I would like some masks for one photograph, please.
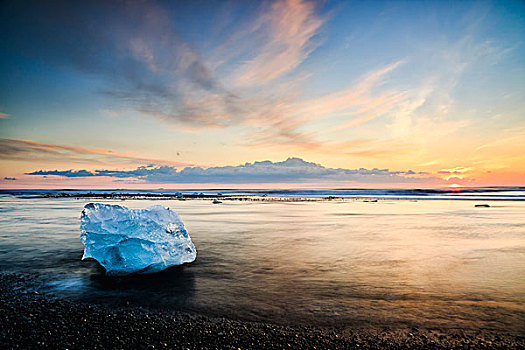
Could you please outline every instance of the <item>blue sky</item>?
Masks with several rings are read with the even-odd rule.
[[[2,51],[0,101],[0,178],[18,179],[1,181],[0,186],[113,186],[114,177],[75,177],[74,182],[64,171],[129,171],[148,165],[172,167],[176,172],[188,167],[227,167],[268,160],[276,164],[294,156],[330,169],[389,169],[393,171],[431,174],[413,176],[413,183],[444,184],[452,181],[473,184],[525,184],[525,23],[525,5],[519,1],[420,1],[314,2],[293,0],[256,2],[170,1],[111,1],[69,2],[7,1],[2,3],[0,47]],[[346,179],[351,184],[377,183],[377,178]],[[61,175],[26,175],[39,171],[62,171]],[[137,176],[130,185],[152,184]],[[397,179],[385,177],[385,187]],[[325,184],[332,180],[312,178]],[[443,175],[452,168],[455,176]],[[281,180],[293,181],[284,173]],[[267,180],[281,183],[275,176]]]

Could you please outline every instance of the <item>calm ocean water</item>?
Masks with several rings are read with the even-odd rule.
[[[355,326],[405,324],[412,326],[486,328],[525,333],[525,201],[497,201],[484,198],[479,203],[490,203],[490,208],[475,207],[479,202],[465,199],[420,201],[385,199],[368,203],[361,199],[309,202],[227,201],[215,206],[208,200],[102,200],[66,198],[24,198],[3,194],[0,198],[0,270],[6,272],[23,272],[34,276],[34,288],[40,292],[71,299],[123,305],[129,304],[161,309],[191,311],[240,319],[284,323]],[[160,204],[177,211],[184,222],[198,251],[196,263],[170,269],[160,274],[113,278],[107,277],[95,261],[80,261],[83,249],[79,239],[79,216],[84,205],[93,201],[136,208]],[[510,199],[523,199],[523,192],[509,192]]]

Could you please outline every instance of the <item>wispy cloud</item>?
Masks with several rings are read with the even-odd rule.
[[[299,158],[290,158],[281,162],[262,161],[235,166],[212,167],[205,169],[198,167],[187,167],[179,171],[175,167],[165,166],[158,167],[150,166],[143,166],[133,170],[97,170],[93,171],[81,170],[40,170],[28,173],[25,175],[40,176],[47,176],[51,175],[71,178],[86,177],[105,177],[137,179],[147,183],[168,183],[172,184],[183,183],[223,183],[227,184],[246,183],[289,183],[322,182],[328,183],[347,182],[372,183],[426,183],[439,181],[437,177],[432,177],[425,173],[417,173],[413,171],[391,171],[387,169],[353,169],[327,168],[319,164],[305,161]]]
[[[246,35],[262,37],[262,45],[258,45],[255,55],[244,63],[236,74],[236,81],[239,86],[251,86],[264,84],[276,79],[291,71],[301,64],[318,45],[313,39],[325,21],[315,13],[315,3],[297,0],[285,0],[272,3],[267,10],[260,14]]]
[[[158,159],[141,157],[137,155],[122,153],[107,149],[92,149],[43,143],[29,140],[17,140],[0,138],[0,159],[5,160],[22,160],[45,161],[105,164],[109,164],[113,165],[118,164],[132,165],[141,164],[167,164],[177,167],[188,166],[193,164],[177,162],[169,160]]]
[[[370,91],[386,74],[399,66],[399,62],[372,72],[361,81],[320,98],[300,101],[298,97],[308,73],[298,69],[321,42],[317,37],[326,21],[319,13],[319,4],[310,1],[282,0],[264,4],[223,42],[218,42],[210,56],[205,57],[182,35],[175,30],[165,8],[159,3],[128,3],[112,2],[73,6],[66,2],[58,2],[50,15],[48,7],[37,4],[30,13],[38,31],[54,41],[40,46],[30,54],[61,64],[65,61],[79,70],[102,77],[109,83],[100,91],[116,100],[118,108],[135,110],[185,131],[193,131],[205,128],[220,128],[243,125],[252,147],[256,144],[292,145],[313,149],[324,143],[315,133],[308,133],[301,130],[307,123],[359,106],[360,110],[351,114],[353,126],[373,118],[399,98],[391,91],[373,97]],[[89,14],[100,13],[97,25],[92,25]],[[68,45],[73,39],[79,37],[77,45]],[[71,18],[81,19],[73,23]]]
[[[480,146],[476,148],[476,152],[484,151],[493,149],[502,148],[507,148],[513,144],[521,146],[525,143],[523,140],[525,140],[525,126],[521,126],[514,128],[508,128],[503,130],[494,137],[494,139],[487,143],[485,143]],[[522,153],[523,149],[517,149],[517,151]]]
[[[275,0],[239,12],[235,2],[224,2],[222,9],[233,17],[241,12],[243,19],[227,27],[226,34],[213,36],[213,40],[196,40],[181,29],[178,16],[173,16],[180,3],[107,1],[103,2],[74,2],[58,0],[50,6],[38,1],[16,2],[17,13],[24,13],[24,23],[10,27],[24,30],[23,36],[16,32],[7,33],[10,45],[26,54],[62,66],[66,64],[80,71],[104,79],[99,91],[113,100],[115,109],[137,111],[181,131],[196,132],[209,128],[237,128],[239,145],[254,148],[279,148],[291,152],[337,154],[351,157],[380,158],[426,152],[433,160],[436,152],[429,151],[429,144],[441,147],[439,140],[472,122],[461,113],[454,113],[455,101],[454,92],[464,74],[481,59],[493,57],[496,61],[503,51],[491,40],[479,40],[478,27],[489,9],[484,5],[449,37],[444,30],[437,40],[427,40],[427,36],[410,35],[404,44],[424,38],[413,50],[390,50],[387,60],[372,60],[359,78],[355,70],[349,70],[348,82],[322,94],[309,94],[305,88],[315,70],[329,61],[318,58],[317,66],[308,66],[312,54],[323,48],[323,33],[330,19],[323,12],[323,3],[303,0]],[[148,162],[140,157],[124,154],[99,154],[61,148],[19,145],[23,150],[13,151],[2,157],[21,157],[28,154],[80,161],[87,158]],[[28,45],[27,37],[42,40],[42,45]],[[152,160],[157,164],[170,164],[165,160]],[[381,125],[374,124],[374,129],[366,127],[381,119]],[[104,114],[114,115],[114,111],[104,108]],[[428,163],[428,159],[418,159],[417,163]],[[358,48],[350,54],[359,55]],[[17,21],[15,15],[7,21]],[[370,24],[370,32],[377,28]]]
[[[407,99],[406,93],[391,89],[376,94],[372,91],[384,82],[390,72],[401,66],[405,62],[401,60],[382,68],[367,73],[345,89],[329,93],[320,97],[298,101],[291,100],[272,104],[272,109],[266,109],[263,113],[251,115],[251,120],[255,120],[256,128],[246,146],[255,147],[281,146],[292,145],[297,148],[331,152],[335,149],[346,151],[345,146],[351,145],[329,141],[320,141],[319,134],[331,135],[336,132],[355,127],[383,114],[395,110],[399,104]],[[332,122],[333,127],[315,132],[302,132],[301,130],[310,123],[322,121]],[[359,140],[353,140],[352,146],[363,142]]]
[[[11,117],[12,116],[6,113],[0,112],[0,119],[7,119]]]

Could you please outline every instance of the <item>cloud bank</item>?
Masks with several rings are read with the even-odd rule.
[[[141,166],[133,170],[97,170],[93,171],[81,170],[40,170],[28,173],[25,175],[38,176],[47,176],[51,175],[72,178],[105,177],[120,179],[137,179],[145,183],[169,183],[173,184],[180,183],[211,183],[234,184],[259,183],[312,183],[321,182],[325,183],[348,182],[371,183],[424,183],[435,182],[440,179],[430,176],[426,173],[411,171],[391,171],[387,169],[354,169],[328,168],[316,163],[308,162],[298,158],[289,158],[282,162],[258,161],[237,166],[231,166],[213,167],[205,169],[200,167],[187,167],[179,171],[175,168],[170,166]]]

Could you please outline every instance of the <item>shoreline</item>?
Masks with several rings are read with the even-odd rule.
[[[371,196],[364,196],[346,197],[338,196],[316,197],[284,196],[249,196],[202,195],[185,195],[181,196],[162,194],[149,194],[145,195],[127,194],[73,194],[62,193],[58,194],[16,195],[17,198],[24,199],[68,199],[109,200],[121,201],[132,200],[168,200],[173,201],[202,200],[210,200],[208,201],[219,200],[218,204],[224,201],[268,202],[272,203],[281,202],[289,203],[294,202],[360,202],[371,203],[392,201],[397,202],[439,201],[456,201],[479,202],[525,202],[525,198],[472,198],[463,197],[459,198],[449,197],[413,197],[407,196],[403,197]]]
[[[423,348],[448,349],[454,348],[497,349],[517,349],[525,347],[525,336],[488,330],[442,329],[394,327],[390,325],[379,327],[325,327],[289,325],[285,326],[258,322],[251,322],[164,310],[156,311],[134,306],[111,306],[72,301],[23,290],[31,277],[18,274],[0,273],[0,348],[13,349],[65,348],[72,349],[80,348],[99,349],[105,348],[194,349],[258,349],[263,348],[302,349],[306,348],[331,349],[361,348],[366,349],[419,349]]]
[[[139,189],[135,190],[127,189],[0,189],[0,194],[9,195],[21,199],[50,199],[55,198],[99,200],[177,200],[181,201],[190,200],[208,200],[216,202],[225,201],[276,202],[366,202],[389,201],[462,201],[521,202],[525,201],[525,187],[517,187],[472,187],[450,188],[409,188],[387,189],[361,189],[357,188],[341,189],[248,189],[155,189],[151,190]]]

